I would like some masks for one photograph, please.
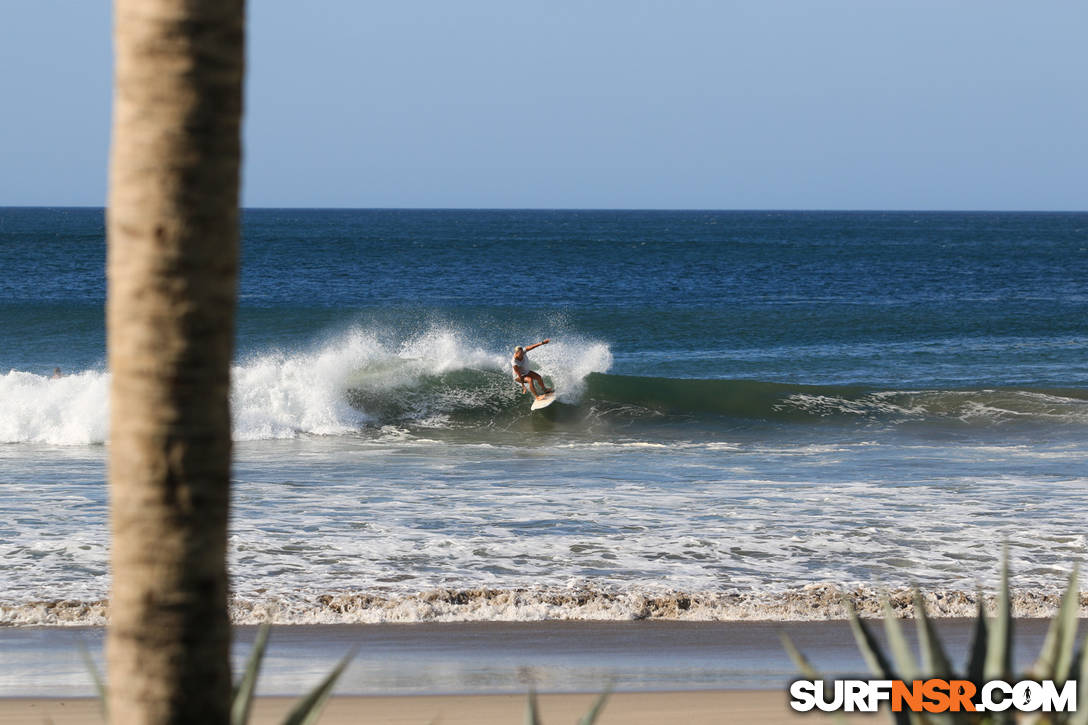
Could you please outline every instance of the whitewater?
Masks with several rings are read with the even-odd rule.
[[[550,415],[533,414],[507,372],[508,352],[472,344],[473,334],[449,327],[403,337],[355,327],[302,351],[253,354],[234,365],[232,394],[236,447],[230,552],[235,622],[300,623],[566,619],[798,619],[842,616],[841,595],[848,592],[862,610],[876,613],[880,586],[930,585],[939,614],[969,616],[977,588],[994,583],[993,540],[1012,544],[1021,612],[1047,613],[1065,566],[1087,546],[1074,512],[1088,508],[1088,481],[1081,464],[1088,397],[1076,390],[873,391],[863,386],[807,386],[739,380],[665,379],[609,374],[613,356],[606,342],[572,336],[533,353],[531,360],[562,393]],[[104,473],[109,374],[88,370],[56,379],[14,370],[0,378],[0,454],[7,492],[0,513],[16,525],[0,530],[0,622],[10,624],[102,624],[109,617]]]
[[[878,593],[922,585],[937,613],[969,616],[978,590],[995,586],[1000,546],[1008,543],[1019,612],[1045,614],[1071,567],[1088,556],[1088,332],[1088,214],[246,210],[231,399],[235,442],[229,550],[234,621],[287,623],[569,619],[816,619],[842,616],[841,594],[876,614]],[[100,625],[108,618],[108,372],[106,368],[103,210],[99,209],[0,209],[0,421],[0,625]],[[535,414],[507,368],[513,348],[547,338],[554,342],[530,352],[531,365],[559,390],[559,403]],[[508,253],[512,242],[564,267],[547,285],[527,285],[525,260]]]
[[[377,333],[357,328],[311,350],[292,352],[274,351],[253,355],[232,367],[233,436],[238,441],[293,438],[302,435],[341,435],[360,432],[369,424],[382,423],[381,414],[395,404],[400,411],[399,419],[421,425],[440,426],[452,411],[486,407],[494,398],[509,406],[519,401],[519,387],[510,383],[509,366],[510,351],[485,350],[466,341],[467,334],[454,330],[434,330],[410,339],[383,341]],[[107,443],[109,372],[88,370],[53,379],[48,375],[12,370],[0,377],[0,443],[39,443],[77,446]],[[608,370],[612,359],[607,344],[575,340],[560,341],[533,354],[533,364],[548,374],[562,402],[576,403],[584,393],[586,375]],[[460,386],[443,378],[462,371],[480,372],[482,380]]]
[[[286,352],[278,350],[250,355],[232,367],[233,434],[236,441],[286,439],[306,435],[331,436],[357,434],[392,424],[416,428],[475,428],[491,435],[525,415],[519,387],[511,383],[508,371],[510,353],[473,345],[471,332],[447,327],[400,340],[365,329],[353,329],[308,350]],[[817,386],[741,380],[668,379],[606,374],[613,364],[612,353],[607,343],[573,337],[533,351],[532,365],[545,374],[570,414],[556,424],[580,421],[587,436],[595,433],[594,422],[637,419],[658,424],[666,416],[716,415],[734,425],[755,421],[854,422],[889,425],[913,423],[999,425],[1017,423],[1050,423],[1066,427],[1088,426],[1088,392],[1070,389],[882,390],[859,386]],[[0,376],[0,442],[81,446],[107,443],[109,372],[88,369],[60,377],[14,370]]]

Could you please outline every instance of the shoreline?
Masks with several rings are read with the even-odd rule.
[[[882,599],[886,597],[899,617],[914,618],[913,590],[906,587],[879,588],[870,586],[815,583],[779,591],[690,592],[678,591],[649,591],[582,588],[448,588],[409,593],[336,592],[305,597],[295,596],[262,599],[232,598],[228,603],[232,625],[241,626],[268,623],[283,626],[431,623],[584,621],[588,622],[657,621],[692,622],[810,622],[847,620],[843,601],[848,598],[861,618],[883,618]],[[107,626],[108,600],[55,599],[20,603],[0,602],[0,626]],[[921,590],[930,618],[974,618],[980,601],[980,593],[956,589]],[[1015,618],[1050,618],[1057,613],[1062,592],[1056,588],[1015,588],[1011,593]],[[995,610],[996,594],[981,594],[981,603],[991,616]],[[1088,617],[1088,592],[1082,592],[1078,617]]]
[[[317,684],[349,650],[357,651],[334,691],[340,696],[446,696],[508,694],[524,696],[531,687],[542,693],[596,693],[610,686],[618,693],[681,691],[781,691],[798,673],[782,646],[780,635],[785,633],[820,671],[830,674],[856,674],[868,671],[846,622],[643,622],[497,622],[358,625],[318,625],[273,627],[258,689],[260,696],[296,696]],[[90,652],[101,673],[105,629],[96,627],[0,628],[0,648],[5,654],[5,665],[0,672],[0,697],[83,697],[96,693],[81,652]],[[1014,627],[1016,666],[1028,667],[1041,647],[1049,622],[1041,619],[1019,619]],[[936,620],[935,624],[953,661],[959,663],[967,653],[974,622],[963,619]],[[241,672],[258,628],[250,626],[236,627],[231,664]],[[904,629],[913,642],[915,629],[908,624]],[[876,637],[883,639],[882,627],[873,627]]]

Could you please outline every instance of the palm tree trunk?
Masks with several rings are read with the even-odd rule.
[[[114,0],[115,87],[108,218],[108,349],[112,376],[109,455],[112,534],[110,624],[107,645],[110,720],[116,723],[228,723],[230,688],[226,553],[231,448],[229,393],[238,256],[238,196],[244,43],[244,0]]]

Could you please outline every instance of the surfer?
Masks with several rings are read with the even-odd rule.
[[[522,385],[523,393],[532,393],[537,400],[549,393],[554,392],[551,388],[546,388],[542,377],[536,372],[529,369],[529,363],[526,353],[538,347],[549,343],[551,339],[546,339],[540,342],[526,346],[516,346],[511,363],[514,380]],[[540,394],[536,392],[536,384],[541,390]]]

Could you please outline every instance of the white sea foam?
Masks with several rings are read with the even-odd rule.
[[[347,379],[357,367],[369,361],[380,347],[374,339],[359,333],[352,333],[316,351],[292,354],[274,353],[255,357],[233,367],[231,401],[234,419],[234,437],[239,440],[252,440],[294,437],[301,433],[328,435],[344,434],[358,428],[366,419],[365,414],[351,407],[345,397]]]
[[[915,583],[939,596],[943,614],[971,614],[966,592],[994,590],[1000,541],[1010,545],[1013,585],[1024,593],[1024,606],[1044,602],[1064,583],[1067,568],[1088,556],[1081,514],[1088,506],[1088,483],[1069,443],[984,445],[872,441],[826,443],[753,440],[690,442],[666,448],[622,438],[613,445],[535,446],[456,444],[386,425],[370,437],[320,437],[239,444],[229,545],[235,621],[255,621],[266,614],[280,623],[517,619],[781,619],[838,617],[836,588],[852,593]],[[22,471],[5,485],[0,516],[14,525],[0,541],[0,623],[89,624],[104,622],[108,580],[107,522],[101,474],[102,448],[52,451],[48,460],[7,447],[4,471]],[[1027,471],[1023,455],[1030,451],[1064,455],[1032,460]],[[887,461],[912,460],[907,474]]]
[[[777,412],[799,411],[818,417],[849,417],[897,422],[937,419],[956,420],[966,423],[997,425],[1018,421],[1078,424],[1088,423],[1088,400],[1035,391],[986,389],[969,391],[941,390],[904,391],[900,390],[878,391],[856,398],[825,394],[795,393],[773,406]]]
[[[534,366],[540,371],[553,379],[559,401],[569,403],[577,402],[584,392],[585,380],[590,373],[608,371],[611,367],[613,360],[609,347],[603,343],[589,342],[576,340],[554,342],[532,351],[531,360]]]
[[[1010,543],[1015,586],[1037,592],[1060,586],[1065,568],[1088,555],[1077,512],[1086,506],[1085,479],[1071,463],[1046,461],[1047,475],[1011,474],[1023,446],[916,446],[908,456],[918,462],[907,479],[880,463],[899,450],[868,442],[835,445],[740,442],[728,448],[690,443],[681,453],[656,446],[584,447],[457,445],[428,440],[388,427],[371,439],[308,438],[291,445],[274,442],[240,446],[229,547],[234,591],[241,602],[274,602],[286,612],[319,612],[316,596],[378,597],[365,616],[401,617],[423,593],[438,590],[586,590],[658,597],[671,593],[763,595],[819,581],[842,586],[918,583],[927,589],[969,592],[994,583],[996,541]],[[101,487],[86,473],[83,483],[31,461],[34,482],[6,486],[0,514],[19,524],[1,542],[0,600],[22,605],[54,600],[92,602],[107,596],[106,519]],[[522,596],[500,613],[493,597],[481,608],[427,609],[435,616],[566,616],[551,602],[535,603]],[[615,617],[632,616],[621,600],[603,598]],[[840,461],[836,473],[826,474],[828,459]],[[585,607],[568,616],[589,616]]]
[[[55,379],[27,372],[13,370],[0,376],[0,443],[40,443],[58,445],[86,445],[104,442],[107,436],[109,375],[101,372],[87,371]]]
[[[564,620],[597,621],[661,620],[670,621],[808,621],[846,619],[845,601],[850,601],[860,617],[883,618],[885,597],[899,617],[915,617],[912,589],[902,588],[884,589],[865,585],[841,586],[829,583],[816,583],[780,591],[750,592],[699,592],[578,588],[520,588],[436,589],[409,595],[351,592],[316,594],[296,592],[286,596],[234,597],[229,603],[230,619],[237,625],[271,624],[282,625],[411,623],[428,622],[498,622]],[[108,600],[60,599],[17,604],[0,603],[0,626],[105,626],[110,621]],[[922,592],[929,617],[974,617],[980,596],[971,590],[931,590]],[[1053,617],[1057,612],[1060,594],[1056,589],[1039,590],[1014,590],[1012,600],[1014,617]],[[996,612],[996,596],[983,594],[981,602],[990,615]],[[1077,616],[1088,616],[1088,607],[1082,604]]]

